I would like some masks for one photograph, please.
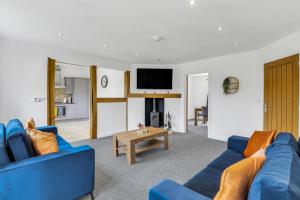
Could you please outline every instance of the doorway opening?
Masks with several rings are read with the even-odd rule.
[[[208,93],[209,91],[209,73],[198,73],[196,74],[191,74],[187,75],[187,100],[186,98],[187,110],[186,117],[187,121],[186,125],[188,133],[196,134],[201,136],[208,137],[209,115],[208,109],[209,97]]]
[[[89,108],[90,107],[89,96],[90,90],[89,85],[90,79],[89,68],[87,67],[70,65],[70,64],[57,63],[55,67],[55,106],[54,104],[55,123],[61,136],[70,142],[87,139],[91,138],[90,137],[90,124],[89,115],[90,117]]]

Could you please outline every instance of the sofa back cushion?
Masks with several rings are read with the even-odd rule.
[[[17,119],[13,119],[9,121],[6,127],[6,139],[7,139],[12,135],[17,132],[20,132],[24,130],[23,124]]]
[[[31,145],[30,141],[22,124],[19,120],[15,119],[10,121],[9,121],[7,126],[6,129],[6,140],[8,153],[12,161],[16,161],[21,160],[32,157],[34,156],[34,152]]]
[[[288,145],[292,147],[296,152],[299,156],[299,149],[297,141],[294,136],[290,133],[286,132],[282,132],[278,134],[275,139],[273,143],[273,145],[278,145],[276,144],[284,145]]]
[[[6,147],[4,146],[0,146],[0,166],[5,165],[9,163],[10,163],[10,161],[9,157],[7,153]]]
[[[255,131],[250,138],[247,144],[247,146],[243,153],[245,157],[249,157],[260,149],[263,148],[267,148],[268,146],[272,141],[274,137],[275,133],[274,131]]]
[[[251,185],[250,190],[248,196],[248,200],[263,200],[270,199],[274,200],[291,199],[300,199],[300,175],[300,161],[298,156],[294,149],[290,146],[286,145],[273,145],[268,148],[267,154],[267,158],[263,166],[254,179]]]
[[[10,160],[8,156],[5,144],[6,144],[5,136],[6,132],[5,134],[5,128],[4,124],[1,124],[0,122],[0,166],[4,165],[10,162]]]
[[[5,146],[6,142],[6,136],[5,125],[1,123],[0,124],[0,145],[1,145]]]

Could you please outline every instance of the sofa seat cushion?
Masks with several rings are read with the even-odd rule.
[[[65,140],[59,135],[56,135],[57,143],[58,143],[59,151],[63,151],[68,149],[73,148],[73,146]]]
[[[235,163],[240,161],[240,160],[244,159],[244,157],[242,153],[238,153],[234,151],[230,150],[226,150],[218,157],[209,164],[208,167],[218,169],[218,170],[223,171],[228,167]]]
[[[264,200],[269,199],[276,200],[289,199],[293,200],[296,199],[300,199],[300,175],[300,160],[297,154],[294,149],[290,146],[286,145],[275,145],[268,148],[267,154],[267,158],[263,166],[254,179],[251,185],[250,190],[248,196],[248,200],[258,200],[256,199]]]
[[[273,145],[281,144],[284,145],[288,145],[292,147],[296,152],[299,156],[299,149],[297,141],[294,136],[290,133],[286,132],[282,132],[278,134],[273,143]]]
[[[219,189],[221,176],[223,172],[215,168],[207,167],[201,171],[197,174],[191,179],[183,185],[185,186],[192,190],[208,197],[212,199],[215,196]]]

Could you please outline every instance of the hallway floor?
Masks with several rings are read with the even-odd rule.
[[[89,119],[80,119],[76,120],[72,120],[56,121],[56,126],[58,127],[58,131],[61,136],[69,142],[72,142],[82,140],[89,139]]]

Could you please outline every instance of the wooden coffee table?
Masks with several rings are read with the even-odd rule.
[[[163,146],[165,150],[168,150],[168,130],[166,130],[162,128],[157,128],[149,127],[147,133],[139,134],[138,135],[137,130],[134,130],[126,132],[119,133],[113,136],[113,151],[115,156],[117,157],[121,153],[125,153],[127,156],[128,163],[131,165],[135,163],[135,154],[136,154],[153,149],[158,147]],[[137,143],[142,143],[142,142],[146,143],[142,146],[136,146]],[[161,137],[164,139],[157,139]]]

